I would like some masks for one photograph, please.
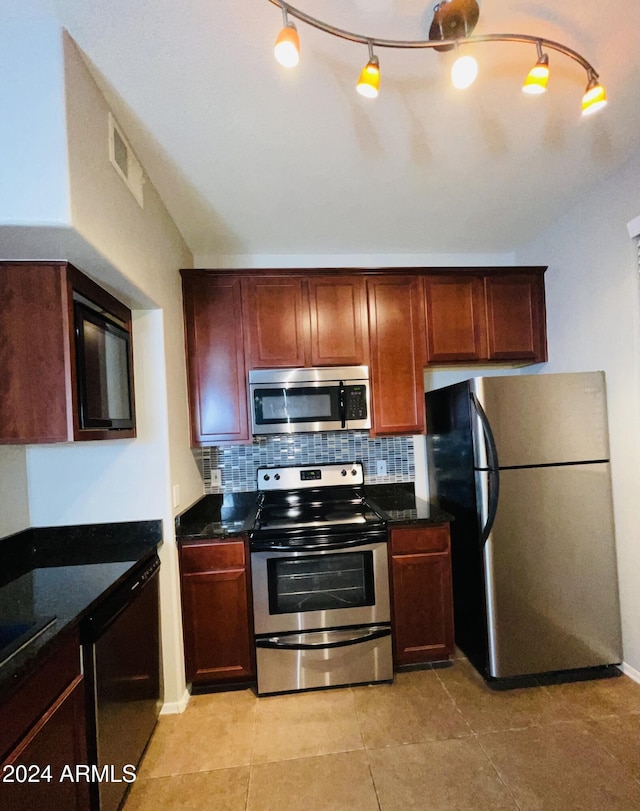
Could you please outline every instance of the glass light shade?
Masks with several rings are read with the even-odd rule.
[[[373,98],[377,97],[379,89],[380,77],[379,63],[377,57],[374,56],[363,69],[356,86],[357,91],[362,95],[368,98]]]
[[[549,75],[548,55],[544,55],[532,68],[529,72],[526,78],[522,89],[524,93],[533,94],[540,94],[545,93]]]
[[[300,44],[297,29],[293,23],[288,23],[280,32],[275,43],[274,52],[276,60],[283,66],[289,68],[294,67],[298,64]]]
[[[588,85],[582,100],[582,115],[589,115],[604,107],[607,103],[606,93],[604,87],[595,79],[591,79]]]
[[[470,86],[476,79],[478,71],[478,64],[474,57],[470,56],[464,56],[458,58],[454,63],[451,70],[451,77],[453,85],[458,89],[464,89]]]

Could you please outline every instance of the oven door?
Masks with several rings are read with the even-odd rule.
[[[345,545],[338,541],[334,545],[320,549],[251,552],[255,634],[262,635],[294,631],[321,630],[349,626],[381,624],[390,622],[389,580],[386,542],[364,541],[359,545],[352,540]]]

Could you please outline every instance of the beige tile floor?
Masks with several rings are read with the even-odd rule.
[[[376,685],[258,698],[249,690],[193,696],[183,715],[161,717],[123,811],[187,809],[221,811],[401,811],[417,809],[474,811],[512,809],[524,811],[640,811],[640,686],[626,677],[500,692],[490,691],[466,660],[460,657],[448,668],[398,673],[393,685]]]

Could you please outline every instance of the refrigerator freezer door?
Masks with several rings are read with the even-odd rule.
[[[490,423],[497,449],[498,463],[501,468],[507,467],[603,460],[609,460],[608,430],[604,372],[588,372],[584,373],[525,375],[474,378],[470,382],[471,390],[477,397]]]
[[[483,551],[489,633],[489,676],[498,678],[619,663],[622,655],[609,464],[600,463],[541,468],[502,470],[500,500],[493,527]]]

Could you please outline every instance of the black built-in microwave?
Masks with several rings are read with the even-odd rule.
[[[77,395],[80,429],[131,430],[134,426],[131,356],[131,342],[129,330],[115,317],[84,299],[74,300]]]

